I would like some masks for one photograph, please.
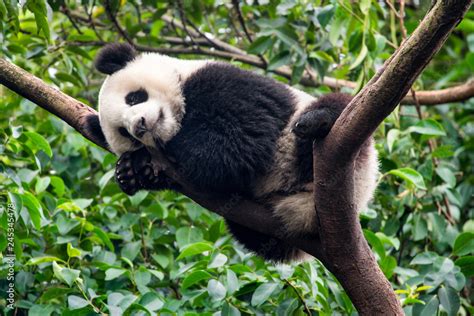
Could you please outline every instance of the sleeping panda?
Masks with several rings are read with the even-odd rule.
[[[155,53],[138,54],[129,44],[109,44],[100,51],[96,59],[96,68],[108,76],[102,86],[99,96],[99,118],[91,116],[90,127],[104,138],[112,151],[120,157],[116,167],[116,178],[124,193],[133,194],[139,189],[158,190],[173,188],[173,184],[160,170],[152,170],[150,163],[151,157],[145,146],[159,148],[173,161],[187,181],[200,191],[216,195],[229,196],[235,193],[264,204],[284,224],[278,239],[254,231],[231,221],[227,221],[230,232],[248,249],[269,260],[280,262],[302,259],[306,254],[286,243],[284,238],[289,236],[314,234],[316,222],[313,195],[312,168],[312,141],[327,135],[333,124],[351,99],[350,95],[335,93],[326,95],[317,99],[303,92],[261,75],[241,69],[226,63],[208,60],[182,60]],[[355,194],[358,210],[365,208],[375,190],[378,171],[377,157],[372,138],[362,148],[356,160]]]

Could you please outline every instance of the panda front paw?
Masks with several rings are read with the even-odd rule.
[[[121,156],[117,162],[116,166],[115,175],[116,180],[121,190],[125,193],[129,195],[134,195],[137,191],[141,189],[141,186],[136,176],[133,166],[132,156],[132,152],[126,152]]]
[[[152,164],[151,156],[147,149],[144,147],[132,152],[127,152],[122,155],[117,162],[115,176],[121,190],[128,195],[133,195],[138,191],[143,189],[150,190],[162,190],[170,187],[171,182],[164,174],[162,170]]]
[[[301,138],[310,139],[323,138],[328,134],[334,123],[337,118],[328,109],[324,108],[318,108],[302,114],[295,123],[293,127],[293,131],[297,136]]]

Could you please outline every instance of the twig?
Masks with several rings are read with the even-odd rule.
[[[141,216],[139,221],[140,227],[141,238],[143,253],[145,263],[146,262],[148,262],[148,256],[146,244],[144,235],[144,231],[143,224]]]
[[[176,2],[178,7],[178,11],[182,22],[182,28],[184,31],[188,36],[190,40],[193,44],[194,45],[199,47],[194,41],[194,36],[189,32],[187,27],[186,22],[187,21],[185,16],[184,7],[182,1],[183,0],[177,0]]]
[[[71,23],[74,28],[76,29],[79,34],[83,34],[79,27],[74,20],[71,15],[70,12],[69,7],[68,9],[66,5],[62,5],[61,8],[61,12],[62,12],[66,15],[68,19]]]
[[[131,45],[135,47],[135,45],[133,41],[126,32],[120,25],[116,17],[115,13],[112,12],[112,9],[110,5],[110,1],[106,0],[105,3],[105,10],[109,18],[121,36]]]
[[[248,41],[253,44],[253,40],[248,30],[244,19],[242,13],[240,9],[239,0],[232,0],[232,3],[235,10],[236,11],[239,22],[246,36]]]
[[[286,279],[285,278],[285,282],[293,289],[297,296],[301,304],[303,305],[305,314],[310,315],[312,315],[310,310],[301,294],[299,292],[297,288],[292,284],[290,280]]]

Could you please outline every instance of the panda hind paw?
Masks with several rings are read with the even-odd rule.
[[[302,114],[295,123],[293,127],[293,131],[298,137],[306,139],[310,139],[323,138],[328,134],[337,117],[334,118],[328,110],[324,108],[319,108]]]

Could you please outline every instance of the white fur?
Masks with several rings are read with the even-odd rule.
[[[181,91],[181,82],[191,75],[195,71],[209,63],[209,61],[201,60],[182,60],[154,53],[146,53],[138,56],[125,67],[109,76],[102,85],[99,95],[99,109],[101,126],[112,151],[118,155],[136,149],[131,141],[118,132],[119,127],[124,127],[134,137],[134,128],[142,117],[146,117],[146,124],[150,131],[141,138],[136,138],[142,143],[148,146],[155,146],[157,138],[165,144],[179,131],[181,119],[185,113],[184,100]],[[149,98],[146,102],[132,106],[125,104],[125,96],[130,92],[140,89],[146,90]],[[165,117],[160,124],[155,124],[161,109]]]

